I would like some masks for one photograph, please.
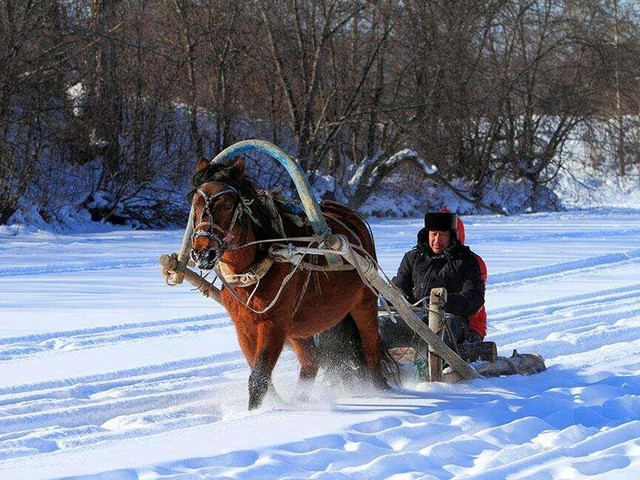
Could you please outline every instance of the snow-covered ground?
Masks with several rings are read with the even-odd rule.
[[[550,369],[536,376],[483,379],[456,385],[406,383],[390,392],[340,391],[318,380],[308,402],[296,401],[297,362],[291,351],[285,351],[275,371],[275,385],[283,400],[268,398],[261,410],[246,412],[248,369],[238,347],[233,328],[223,308],[185,287],[166,287],[156,264],[157,256],[177,250],[182,232],[116,232],[64,235],[0,231],[0,479],[98,478],[103,480],[325,478],[381,479],[520,478],[551,479],[587,478],[630,479],[640,476],[640,211],[596,210],[508,217],[472,217],[465,219],[468,243],[487,260],[490,275],[487,292],[489,338],[499,343],[499,354],[508,355],[512,349],[543,354]],[[404,251],[412,246],[421,220],[389,220],[373,222],[381,266],[392,276]]]

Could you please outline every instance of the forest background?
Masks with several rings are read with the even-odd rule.
[[[16,223],[64,227],[94,221],[143,227],[181,226],[186,220],[186,193],[198,157],[210,157],[239,140],[258,138],[276,143],[299,161],[319,198],[337,199],[369,215],[411,215],[446,204],[461,213],[511,213],[569,208],[578,191],[585,195],[612,181],[621,197],[639,193],[640,157],[640,4],[622,0],[41,0],[0,0],[0,225]],[[275,162],[254,161],[251,173],[265,187],[281,187],[290,194],[290,181]]]

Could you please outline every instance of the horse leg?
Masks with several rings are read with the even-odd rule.
[[[305,400],[308,398],[310,389],[316,377],[319,367],[320,352],[313,337],[301,339],[302,338],[289,339],[295,351],[300,364],[300,371],[298,383],[298,391],[296,397],[301,400]]]
[[[239,345],[250,367],[253,368],[254,363],[256,354],[257,336],[257,332],[243,329],[236,328],[236,331]]]
[[[365,358],[375,387],[382,390],[388,390],[390,387],[387,382],[381,371],[381,361],[382,355],[378,327],[377,307],[375,298],[367,299],[369,292],[365,292],[365,298],[350,312],[357,326],[362,342]]]
[[[280,329],[274,326],[271,322],[263,321],[258,326],[258,331],[257,346],[248,385],[249,391],[249,410],[259,407],[271,383],[271,374],[283,347],[284,343],[284,336]]]
[[[295,351],[300,364],[299,383],[307,382],[312,384],[316,377],[319,367],[319,358],[320,352],[312,337],[302,339],[301,338],[289,339]]]
[[[256,352],[257,333],[255,331],[251,332],[244,331],[241,333],[238,329],[237,334],[240,347],[251,369],[252,368],[255,360]],[[282,400],[277,393],[271,379],[269,380],[268,391],[271,392],[280,402]]]

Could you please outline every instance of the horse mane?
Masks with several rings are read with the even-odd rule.
[[[229,185],[236,189],[243,198],[250,201],[249,207],[252,217],[256,219],[257,223],[253,221],[253,229],[257,239],[260,240],[283,237],[275,229],[272,225],[273,216],[265,205],[252,179],[245,174],[240,181],[232,175],[231,165],[213,164],[208,165],[195,173],[192,178],[192,184],[194,188],[189,192],[188,197],[190,202],[197,189],[201,185],[208,182],[218,182]]]

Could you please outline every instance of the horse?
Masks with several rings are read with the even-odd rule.
[[[267,262],[268,268],[254,285],[246,286],[224,282],[224,278],[237,278],[260,269],[270,254],[267,241],[283,237],[273,225],[273,209],[269,209],[251,179],[246,176],[244,159],[240,158],[230,165],[212,164],[205,158],[200,158],[193,179],[192,201],[194,228],[191,240],[191,257],[201,270],[215,270],[223,282],[221,300],[235,326],[239,345],[251,370],[248,383],[250,410],[259,407],[270,386],[272,372],[286,341],[292,345],[300,364],[299,385],[304,388],[312,383],[317,375],[321,354],[313,339],[313,335],[327,330],[344,320],[353,321],[359,333],[367,369],[374,386],[379,389],[390,389],[381,370],[382,347],[379,340],[376,295],[364,284],[355,269],[334,271],[302,270],[289,262]],[[375,246],[371,231],[366,221],[359,214],[335,202],[320,205],[327,224],[333,233],[342,233],[352,243],[358,245],[375,260]],[[308,237],[312,235],[311,226],[296,224],[288,215],[282,215],[282,205],[277,205],[285,238]],[[326,260],[322,257],[315,262],[320,267],[327,266]]]

